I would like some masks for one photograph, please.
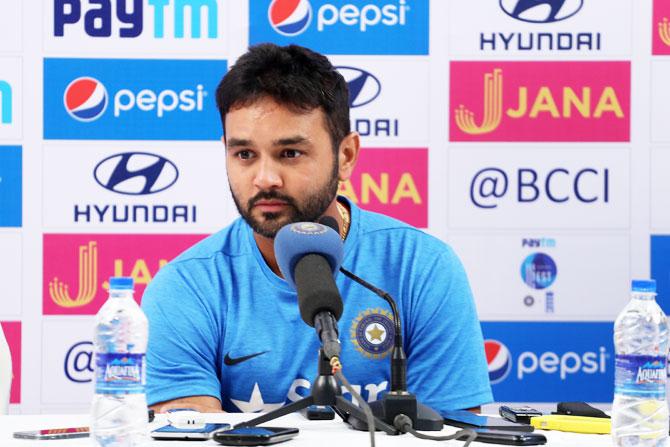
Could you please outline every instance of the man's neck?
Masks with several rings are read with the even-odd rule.
[[[283,277],[278,266],[274,250],[274,239],[262,236],[257,233],[254,233],[254,238],[261,253],[265,261],[272,271],[279,276]],[[325,211],[324,216],[329,216],[335,218],[339,227],[343,228],[343,220],[337,209],[337,199],[335,199]]]

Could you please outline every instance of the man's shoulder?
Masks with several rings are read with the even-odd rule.
[[[231,224],[217,232],[205,238],[184,251],[171,262],[172,266],[200,260],[207,260],[218,256],[229,257],[235,257],[245,255],[249,253],[249,246],[247,242],[247,233],[244,222],[238,218]]]
[[[417,228],[399,220],[385,215],[369,211],[363,210],[359,208],[359,217],[360,221],[359,232],[359,241],[364,243],[366,241],[391,241],[400,242],[404,245],[411,245],[417,248],[426,249],[437,252],[447,251],[451,251],[450,247],[443,241]]]

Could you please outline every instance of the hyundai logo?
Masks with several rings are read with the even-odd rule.
[[[342,66],[340,67],[335,67],[344,78],[348,85],[349,95],[349,107],[354,108],[368,104],[377,98],[381,92],[381,83],[374,75],[366,71],[354,67]]]
[[[131,195],[144,195],[156,193],[167,189],[177,181],[179,173],[174,163],[167,159],[155,154],[140,152],[128,152],[110,156],[98,163],[94,170],[94,179],[104,188],[117,193]]]
[[[532,23],[551,23],[561,21],[569,18],[576,14],[583,6],[583,0],[499,0],[501,9],[507,14],[512,17],[519,20]]]

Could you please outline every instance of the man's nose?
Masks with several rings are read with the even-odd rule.
[[[280,169],[274,161],[266,158],[265,160],[261,160],[258,164],[258,169],[254,178],[254,186],[261,190],[265,190],[283,187],[282,176],[281,178]]]

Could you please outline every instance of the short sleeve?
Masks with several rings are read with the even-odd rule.
[[[170,264],[162,268],[146,289],[142,299],[142,308],[149,320],[149,339],[147,351],[147,400],[150,405],[183,397],[199,395],[211,396],[221,400],[219,347],[221,331],[219,311],[197,286],[197,269],[180,269],[178,265]]]
[[[413,271],[422,272],[413,283],[411,307],[405,314],[411,316],[410,323],[405,325],[407,334],[405,342],[408,360],[408,388],[417,394],[421,402],[437,410],[465,409],[482,405],[493,401],[481,329],[466,274],[460,261],[450,247],[445,246],[444,250],[426,261],[424,265]]]

